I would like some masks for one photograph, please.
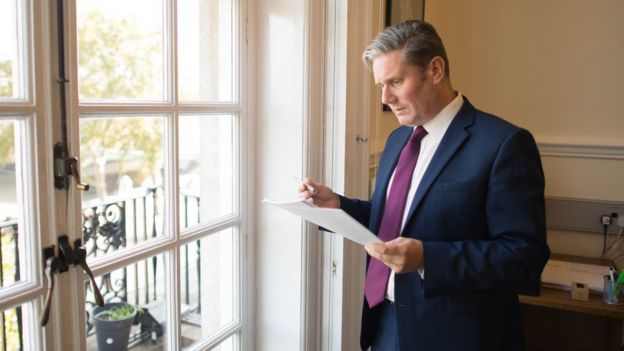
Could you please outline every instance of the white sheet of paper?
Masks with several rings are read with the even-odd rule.
[[[307,220],[334,232],[362,245],[382,242],[379,238],[360,223],[341,209],[325,208],[321,208],[309,203],[304,199],[299,199],[294,201],[278,202],[264,199],[263,202],[276,206],[301,217]]]

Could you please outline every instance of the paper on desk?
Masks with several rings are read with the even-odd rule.
[[[276,206],[301,217],[322,227],[347,238],[362,245],[381,242],[381,240],[360,223],[340,209],[326,208],[321,208],[314,205],[303,199],[286,202],[278,202],[264,199],[263,202]]]
[[[550,259],[544,267],[541,277],[542,282],[547,285],[569,290],[572,282],[576,282],[585,283],[589,286],[590,290],[601,292],[603,291],[604,276],[610,275],[608,266],[586,264]]]

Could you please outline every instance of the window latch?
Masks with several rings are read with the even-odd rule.
[[[81,181],[79,169],[79,161],[78,157],[72,156],[70,157],[63,143],[59,142],[54,145],[54,183],[56,189],[68,189],[70,182],[69,178],[73,176],[75,180],[77,189],[81,191],[89,191],[90,185]]]
[[[45,326],[48,322],[53,290],[55,286],[55,274],[66,272],[71,265],[79,265],[87,274],[91,280],[92,288],[98,306],[104,306],[104,299],[97,285],[92,272],[86,261],[87,256],[87,252],[80,239],[75,240],[73,247],[70,245],[68,235],[63,235],[58,238],[58,256],[54,245],[43,249],[44,266],[45,264],[44,272],[48,282],[48,288],[44,308],[40,317],[40,326]]]
[[[45,263],[45,275],[47,279],[48,283],[47,291],[44,308],[40,317],[40,324],[42,327],[46,325],[48,321],[51,304],[52,297],[52,293],[54,289],[55,285],[55,279],[54,274],[58,272],[58,270],[60,263],[60,258],[52,256],[47,259]]]

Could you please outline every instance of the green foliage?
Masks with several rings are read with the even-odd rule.
[[[13,158],[14,148],[14,131],[12,122],[0,122],[0,167],[8,165],[14,162]],[[0,97],[12,97],[12,84],[11,86],[12,69],[10,60],[0,61]]]
[[[0,97],[12,97],[13,92],[12,91],[12,63],[9,59],[4,61],[0,61]]]
[[[155,83],[162,83],[162,77],[157,74],[161,71],[161,66],[158,62],[161,51],[161,39],[159,33],[146,33],[139,30],[135,21],[129,21],[125,19],[105,18],[98,12],[94,11],[87,14],[81,25],[78,35],[79,47],[79,58],[80,96],[84,98],[107,99],[119,98],[124,99],[139,99],[147,97],[159,97]]]
[[[4,329],[4,336],[6,344],[7,350],[20,350],[20,333],[17,315],[17,308],[13,308],[8,310],[3,311]]]
[[[136,21],[116,18],[105,18],[100,12],[94,11],[89,13],[82,19],[78,35],[79,47],[80,98],[111,99],[141,99],[159,97],[162,83],[161,38],[160,33],[147,33],[138,29]],[[163,133],[163,118],[99,118],[95,119],[82,119],[80,135],[82,164],[93,164],[93,172],[84,172],[83,176],[90,184],[95,184],[100,196],[107,196],[106,178],[116,172],[118,177],[127,173],[127,157],[140,158],[139,173],[132,175],[135,184],[139,184],[147,177],[154,175],[159,157],[162,153]],[[0,167],[14,164],[14,130],[12,122],[0,122]],[[0,96],[12,96],[11,73],[11,61],[0,61]],[[106,166],[111,150],[115,150],[117,154],[114,161],[119,163],[114,171]],[[95,174],[95,179],[89,179],[89,174]]]
[[[116,171],[119,177],[128,171],[126,164],[131,156],[138,157],[140,161],[139,172],[135,177],[134,181],[138,183],[155,172],[159,157],[162,152],[163,134],[163,120],[159,118],[151,118],[135,117],[133,118],[109,118],[85,119],[81,121],[80,132],[82,162],[83,166],[88,165],[95,167],[94,172],[83,172],[83,176],[87,182],[97,183],[102,195],[106,194],[106,184],[96,179],[89,179],[89,174],[96,174],[100,171],[99,167],[102,162],[106,163],[112,160],[107,159],[111,151],[116,151],[118,156],[116,161],[120,163]],[[141,152],[137,155],[129,155],[138,151]]]
[[[10,165],[14,163],[14,129],[12,121],[4,122],[0,121],[0,167],[6,166]]]
[[[99,12],[94,11],[89,13],[82,19],[78,35],[79,47],[79,61],[80,93],[81,99],[136,99],[159,98],[162,84],[161,37],[159,33],[146,33],[138,29],[137,23],[126,19],[106,18]],[[112,175],[112,168],[105,165],[109,162],[116,162],[115,172],[118,178],[127,173],[128,157],[132,156],[132,162],[140,161],[139,174],[132,174],[133,182],[138,185],[147,177],[155,175],[158,157],[162,152],[163,126],[161,118],[140,118],[106,118],[82,119],[80,131],[82,164],[93,166],[93,172],[83,172],[83,177],[98,189],[98,197],[105,197],[111,189],[106,189],[106,178]],[[116,154],[114,160],[110,159],[111,151]]]
[[[112,308],[108,310],[104,310],[97,315],[100,319],[113,321],[126,319],[132,316],[136,310],[138,313],[138,309],[135,306],[127,304],[129,305],[125,305],[118,307]]]

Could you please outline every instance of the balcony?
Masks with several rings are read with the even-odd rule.
[[[163,188],[146,188],[127,197],[113,199],[103,202],[85,202],[83,209],[83,242],[90,257],[102,256],[130,245],[146,241],[163,234],[162,206],[163,200]],[[166,306],[158,297],[165,294],[165,282],[162,278],[164,268],[164,258],[160,254],[149,259],[141,261],[95,278],[106,302],[127,302],[141,307],[145,310],[144,316],[133,328],[130,335],[129,348],[136,350],[162,350],[162,337],[166,330]],[[181,295],[182,346],[189,345],[201,337],[201,245],[199,240],[183,246],[180,256],[182,270],[181,283]],[[2,263],[0,274],[0,288],[20,280],[19,274],[18,225],[16,220],[0,222],[0,256]],[[20,307],[2,311],[1,320],[0,348],[4,350],[12,349],[12,344],[22,350],[22,316]],[[182,195],[180,202],[182,217],[185,227],[199,222],[199,196]],[[87,324],[87,349],[96,349],[96,340],[91,311],[96,304],[90,284],[85,281]]]

